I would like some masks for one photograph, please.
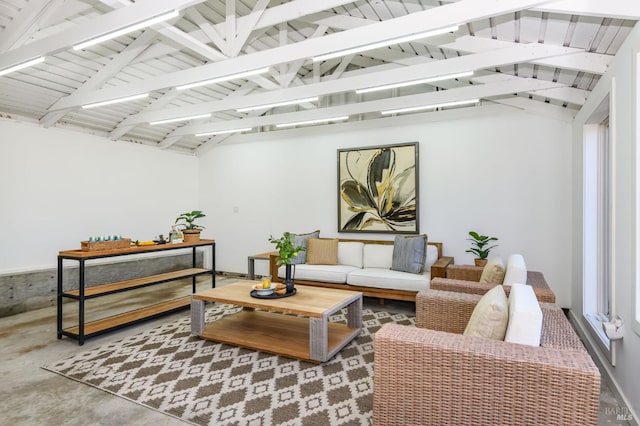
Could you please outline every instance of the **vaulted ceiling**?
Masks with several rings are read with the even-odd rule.
[[[270,132],[305,121],[355,121],[416,112],[395,110],[414,107],[423,112],[495,103],[570,120],[583,103],[640,17],[640,4],[635,0],[573,0],[551,1],[515,0],[321,0],[136,0],[0,0],[0,71],[42,56],[44,61],[0,76],[0,117],[104,135],[109,138],[191,153],[222,143],[237,132]],[[76,44],[175,9],[176,16],[88,47],[73,49]],[[114,100],[140,94],[139,99],[88,108],[88,104]],[[413,85],[360,93],[355,90],[408,82]],[[409,41],[398,40],[406,36],[419,37]],[[264,107],[278,102],[290,105]],[[335,58],[320,57],[335,52]],[[342,50],[362,48],[355,53]]]

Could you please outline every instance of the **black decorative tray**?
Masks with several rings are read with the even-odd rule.
[[[284,298],[292,296],[296,294],[297,290],[295,288],[290,292],[288,292],[282,295],[279,295],[274,292],[268,295],[259,295],[257,294],[257,290],[252,290],[250,293],[251,297],[262,299],[275,299]]]

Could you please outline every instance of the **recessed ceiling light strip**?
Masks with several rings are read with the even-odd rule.
[[[149,93],[140,94],[111,100],[98,102],[90,104],[82,105],[82,109],[88,109],[103,106],[124,102],[140,99],[147,98],[149,95]]]
[[[236,133],[247,132],[252,130],[252,128],[237,128],[239,129],[234,129],[224,130],[209,132],[195,134],[196,137],[206,136],[219,135],[232,133]]]
[[[413,41],[420,39],[434,36],[450,32],[454,32],[458,30],[459,26],[453,26],[435,30],[418,33],[387,40],[384,40],[379,42],[356,47],[342,50],[318,56],[312,58],[313,62],[316,62],[365,51],[387,46]]]
[[[82,42],[73,46],[73,50],[81,50],[93,45],[115,38],[133,31],[144,28],[169,19],[179,16],[179,12],[176,9],[162,14],[122,28]]]
[[[355,90],[356,94],[361,94],[384,90],[396,88],[405,87],[433,82],[446,80],[465,77],[471,76],[475,73],[472,71],[467,72],[463,72],[455,74],[444,75],[440,76],[422,79],[392,84],[385,85]]]
[[[309,102],[313,102],[318,101],[319,98],[317,97],[312,97],[301,99],[286,101],[276,103],[266,104],[248,107],[236,109],[237,112],[247,112],[262,109],[266,109],[283,106],[298,104]]]
[[[265,67],[259,69],[236,73],[225,76],[202,81],[192,83],[176,87],[177,91],[185,90],[196,87],[227,81],[261,74],[269,72],[269,67]]]
[[[1,70],[0,71],[0,76],[2,76],[10,73],[16,71],[44,62],[45,58],[41,55],[40,57],[34,58]]]
[[[208,114],[203,114],[184,117],[168,119],[163,120],[153,121],[148,124],[152,125],[155,125],[164,124],[182,121],[186,121],[211,117],[211,113],[206,113]]]
[[[295,127],[296,126],[316,124],[337,121],[344,121],[349,119],[349,116],[339,116],[341,117],[336,117],[320,119],[303,121],[287,123],[277,124],[276,125],[277,128]]]
[[[443,107],[458,106],[477,103],[481,100],[479,99],[472,99],[470,100],[458,101],[421,106],[404,108],[382,111],[381,112],[382,115],[396,114],[401,113],[418,111],[422,110],[439,108]]]

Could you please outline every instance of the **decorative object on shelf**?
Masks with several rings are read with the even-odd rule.
[[[200,240],[200,233],[205,227],[194,223],[195,220],[206,216],[202,211],[198,210],[194,210],[190,212],[183,213],[176,219],[175,224],[184,228],[182,230],[184,242],[196,242]],[[184,223],[178,223],[182,221]]]
[[[169,242],[172,243],[181,243],[184,241],[184,237],[182,232],[174,225],[173,224],[169,237]]]
[[[130,247],[131,242],[131,238],[123,238],[120,236],[96,237],[91,236],[87,241],[81,241],[81,251],[98,251],[119,249],[126,248]]]
[[[296,246],[294,243],[294,234],[288,232],[284,232],[282,237],[275,239],[271,235],[268,241],[274,244],[279,252],[279,257],[276,264],[279,266],[285,265],[285,284],[287,289],[287,293],[291,293],[294,289],[294,279],[292,273],[292,258],[296,257],[300,251],[307,250],[302,246]]]
[[[403,144],[338,150],[338,232],[413,233],[419,233],[418,197],[418,142]]]
[[[466,239],[471,242],[471,248],[465,251],[474,254],[478,257],[474,261],[476,266],[484,266],[487,262],[487,258],[490,252],[494,248],[498,245],[493,245],[489,247],[486,247],[490,242],[499,240],[495,237],[481,235],[474,231],[470,231],[469,234],[472,237]]]

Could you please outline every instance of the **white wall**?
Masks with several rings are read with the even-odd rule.
[[[270,234],[279,235],[284,231],[303,232],[320,229],[322,236],[357,236],[337,233],[337,149],[419,141],[420,232],[428,234],[431,241],[443,241],[445,255],[454,256],[457,264],[472,264],[472,255],[464,252],[469,246],[466,239],[469,229],[499,237],[499,246],[494,253],[505,258],[512,253],[523,253],[529,269],[543,272],[562,306],[570,306],[571,190],[570,123],[535,116],[512,109],[492,106],[464,110],[414,115],[330,126],[313,127],[238,137],[233,140],[241,143],[218,146],[200,156],[200,204],[209,214],[208,229],[217,240],[217,270],[246,272],[246,256],[274,249],[267,241]],[[392,239],[392,234],[356,234],[361,238]],[[256,268],[259,274],[263,266],[257,263]]]
[[[634,91],[638,90],[632,74],[633,68],[634,45],[637,55],[640,44],[640,27],[636,25],[601,79],[576,117],[573,128],[573,161],[576,166],[573,175],[574,210],[573,236],[572,291],[573,301],[571,311],[584,330],[582,299],[583,295],[582,228],[583,178],[582,173],[583,151],[583,126],[608,94],[612,94],[613,101],[610,106],[611,119],[610,128],[613,143],[612,162],[613,193],[612,202],[612,220],[615,224],[612,236],[612,284],[613,292],[612,299],[615,312],[625,318],[623,342],[616,343],[615,369],[610,365],[589,334],[587,336],[606,370],[625,400],[626,404],[635,412],[634,419],[637,423],[640,412],[640,370],[638,366],[638,355],[640,351],[640,336],[632,330],[632,320],[635,316],[633,300],[634,290],[639,291],[638,279],[635,275],[636,263],[633,232],[636,228],[634,207],[638,189],[635,183],[634,168],[640,165],[633,162],[638,143],[633,133],[638,120],[638,111],[634,111]],[[612,79],[615,79],[615,90],[612,90]]]
[[[80,247],[80,242],[92,235],[107,235],[116,234],[142,240],[150,239],[161,233],[167,234],[176,217],[182,212],[197,208],[198,179],[196,158],[129,143],[113,142],[101,137],[54,128],[43,129],[35,125],[0,120],[0,274],[55,266],[58,251]]]

